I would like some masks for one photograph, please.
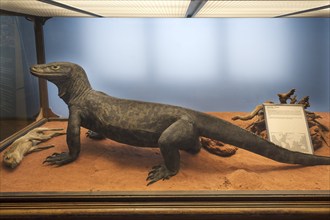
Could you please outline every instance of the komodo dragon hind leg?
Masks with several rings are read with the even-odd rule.
[[[106,138],[106,137],[98,133],[91,130],[90,130],[86,132],[86,136],[89,138],[96,140],[101,140]]]
[[[158,141],[158,145],[160,149],[164,161],[163,165],[154,166],[147,176],[147,181],[149,181],[148,185],[152,184],[160,180],[168,179],[177,174],[180,168],[180,156],[179,149],[184,150],[190,153],[197,153],[201,148],[201,144],[196,129],[193,124],[187,119],[180,119],[167,128],[161,135]]]

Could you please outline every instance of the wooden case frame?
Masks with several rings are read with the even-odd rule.
[[[93,217],[93,219],[152,219],[156,218],[167,219],[261,219],[328,219],[330,210],[329,195],[327,192],[319,191],[266,191],[200,191],[190,192],[175,191],[171,192],[110,192],[88,193],[88,192],[76,193],[2,193],[0,200],[1,214],[0,218],[13,218],[18,219],[31,218],[54,219],[62,218],[67,219],[84,219]]]
[[[52,192],[25,193],[21,192],[9,193],[0,193],[0,219],[29,219],[33,218],[48,219],[92,219],[152,219],[156,218],[167,219],[250,219],[262,219],[266,218],[273,219],[328,219],[330,212],[330,191],[188,191],[144,192],[128,191],[126,192],[68,192],[64,193]],[[47,87],[46,80],[39,79],[40,103],[41,111],[36,121],[0,143],[0,149],[4,149],[7,145],[26,132],[51,120],[56,120],[56,115],[49,109]],[[45,56],[43,40],[43,24],[48,18],[35,17],[23,14],[34,23],[37,55],[37,63],[45,63]],[[1,11],[1,15],[5,14],[23,16],[20,14]]]

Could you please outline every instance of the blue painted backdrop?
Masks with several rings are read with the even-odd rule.
[[[329,111],[330,39],[330,19],[284,19],[121,19],[58,18],[51,18],[45,25],[46,62],[59,61],[68,61],[78,63],[84,67],[94,88],[118,97],[174,104],[196,109],[202,111],[250,111],[258,104],[270,99],[277,102],[277,92],[285,92],[292,88],[297,88],[298,99],[309,94],[312,111]],[[65,118],[68,114],[66,105],[57,96],[56,86],[49,85],[50,100],[51,108],[58,114]]]

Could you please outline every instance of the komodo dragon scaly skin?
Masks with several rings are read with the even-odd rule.
[[[92,89],[85,72],[79,65],[66,62],[56,62],[47,64],[35,65],[31,67],[31,73],[38,77],[46,79],[55,84],[59,90],[59,95],[69,107],[69,115],[67,133],[67,141],[69,152],[56,153],[46,158],[45,162],[52,165],[64,165],[77,159],[80,151],[80,126],[87,128],[115,141],[131,145],[143,147],[159,147],[164,160],[164,164],[153,167],[147,176],[148,185],[160,180],[168,179],[178,173],[180,166],[180,158],[179,149],[195,154],[199,152],[201,148],[199,136],[205,137],[231,144],[282,163],[309,165],[330,165],[330,157],[319,156],[290,151],[278,146],[228,122],[204,113],[180,107],[169,105],[116,98]]]

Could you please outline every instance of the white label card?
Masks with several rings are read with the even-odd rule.
[[[264,108],[266,124],[268,135],[269,140],[274,143],[287,149],[293,151],[297,151],[305,153],[313,154],[313,148],[304,109],[302,105],[278,104],[264,104]]]

